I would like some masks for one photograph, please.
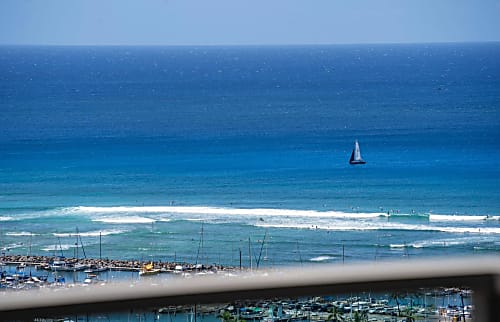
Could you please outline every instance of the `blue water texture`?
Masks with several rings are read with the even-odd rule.
[[[341,245],[348,245],[352,257],[365,258],[474,253],[500,253],[500,169],[500,43],[447,44],[208,47],[61,47],[1,46],[0,56],[0,248],[12,252],[28,252],[28,237],[37,244],[29,250],[45,255],[56,242],[55,233],[73,233],[76,225],[96,248],[96,232],[105,230],[108,256],[136,258],[142,256],[175,257],[194,261],[203,222],[209,259],[235,265],[237,249],[251,238],[257,250],[260,241],[272,255],[274,265],[339,260]],[[350,166],[348,162],[355,140],[359,141],[365,165]]]

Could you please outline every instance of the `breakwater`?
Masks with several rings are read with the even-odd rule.
[[[152,264],[155,269],[159,269],[161,272],[188,271],[208,270],[225,271],[229,271],[236,270],[236,268],[227,266],[217,265],[210,265],[196,264],[181,262],[144,261],[138,260],[124,260],[97,258],[64,258],[65,264],[71,266],[84,268],[102,268],[112,270],[139,271],[147,264]],[[60,257],[48,256],[39,256],[11,255],[0,256],[0,262],[6,265],[27,266],[34,266],[41,269],[51,269],[53,263],[61,259]]]

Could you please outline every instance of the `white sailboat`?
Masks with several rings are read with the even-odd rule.
[[[364,164],[366,163],[361,157],[359,145],[357,139],[355,142],[354,148],[351,155],[349,162],[352,165],[360,164]]]

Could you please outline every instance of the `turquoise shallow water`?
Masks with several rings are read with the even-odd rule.
[[[75,252],[74,232],[78,228],[89,257],[98,256],[98,235],[102,233],[105,257],[195,261],[238,265],[240,248],[246,265],[258,263],[263,266],[302,265],[341,261],[471,254],[498,254],[500,243],[499,127],[500,75],[497,60],[500,50],[498,43],[472,44],[282,47],[0,47],[0,245],[4,252],[49,254],[63,250],[67,257]],[[355,139],[359,140],[366,165],[352,167],[347,163]]]

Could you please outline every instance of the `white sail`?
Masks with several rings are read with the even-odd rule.
[[[361,160],[361,156],[359,146],[357,139],[355,142],[354,155],[354,160],[358,161]]]
[[[361,157],[359,145],[357,139],[355,142],[355,145],[350,158],[349,163],[352,164],[364,164],[366,163]]]

